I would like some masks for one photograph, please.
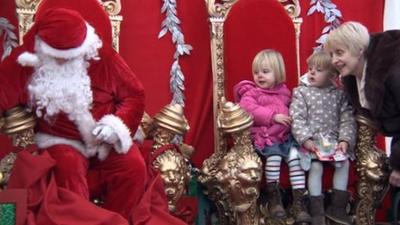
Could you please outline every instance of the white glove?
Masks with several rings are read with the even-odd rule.
[[[119,138],[117,135],[117,134],[113,128],[107,125],[101,124],[99,125],[98,125],[93,129],[92,133],[96,138],[96,140],[100,141],[105,142],[112,145],[116,144],[119,140]]]

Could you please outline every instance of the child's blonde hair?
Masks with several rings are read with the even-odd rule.
[[[285,70],[285,66],[284,61],[282,56],[278,51],[271,49],[266,49],[261,51],[255,56],[255,57],[252,64],[252,69],[253,73],[260,71],[264,67],[266,66],[270,68],[273,72],[275,76],[276,80],[276,84],[278,84],[285,81],[286,77]]]
[[[327,52],[323,51],[317,51],[319,52],[315,52],[310,56],[308,57],[307,62],[307,63],[309,67],[314,66],[323,70],[327,70],[330,76],[333,76],[331,77],[338,75],[338,71],[337,70],[334,66],[331,61],[331,57]]]
[[[357,56],[360,52],[365,52],[369,44],[370,36],[367,28],[359,22],[350,21],[344,23],[337,28],[330,32],[328,36],[324,45],[324,49],[330,50],[336,45],[342,46]]]

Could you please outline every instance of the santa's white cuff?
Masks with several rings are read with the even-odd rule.
[[[71,146],[76,150],[82,154],[87,158],[91,157],[92,155],[87,152],[86,149],[85,145],[81,142],[76,140],[69,139],[48,134],[39,132],[35,134],[35,142],[38,147],[42,149],[47,148],[49,148],[56,145],[67,145]]]
[[[131,134],[129,129],[120,118],[114,115],[109,114],[102,117],[98,123],[98,125],[107,125],[113,128],[113,129],[116,133],[119,139],[119,141],[115,144],[113,146],[118,153],[127,153],[131,147],[133,143],[132,139],[130,134]]]

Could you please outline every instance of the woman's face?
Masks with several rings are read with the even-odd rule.
[[[330,52],[332,59],[332,63],[339,72],[339,77],[344,77],[348,75],[353,75],[357,76],[362,74],[362,69],[360,72],[359,70],[361,62],[362,64],[361,55],[361,49],[359,54],[356,54],[352,52],[348,49],[338,45],[335,45],[330,51]]]

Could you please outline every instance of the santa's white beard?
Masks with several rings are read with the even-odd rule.
[[[90,86],[90,79],[87,73],[88,64],[84,58],[82,57],[71,59],[60,65],[54,58],[38,53],[41,63],[38,67],[35,67],[33,76],[28,86],[31,107],[35,107],[37,116],[40,117],[44,115],[44,118],[48,120],[60,112],[65,112],[72,121],[76,120],[77,115],[83,113],[87,113],[93,100],[92,93]]]

